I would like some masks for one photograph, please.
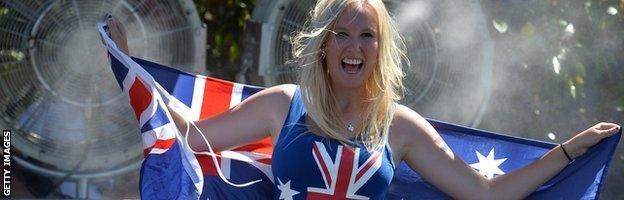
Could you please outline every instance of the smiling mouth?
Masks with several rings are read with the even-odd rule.
[[[356,74],[361,71],[361,70],[363,67],[363,61],[360,59],[350,59],[346,58],[341,61],[341,65],[344,72],[348,74]]]

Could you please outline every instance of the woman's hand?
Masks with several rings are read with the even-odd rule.
[[[195,129],[190,127],[190,123],[188,127],[187,124],[187,123],[183,116],[175,110],[176,108],[173,107],[169,104],[167,104],[166,107],[171,115],[172,118],[174,123],[182,135],[184,135],[188,128],[189,133]]]
[[[107,18],[104,20],[108,28],[108,32],[111,38],[116,44],[119,49],[128,55],[130,55],[128,45],[126,33],[125,29],[122,23],[120,22],[110,14],[108,14],[104,17]]]
[[[571,158],[574,159],[580,156],[585,153],[588,149],[596,144],[605,138],[613,135],[620,130],[620,126],[613,123],[609,123],[601,122],[574,136],[574,137],[563,143],[563,145],[566,150],[570,155]]]

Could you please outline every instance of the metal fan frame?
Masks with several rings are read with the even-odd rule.
[[[109,104],[123,97],[123,93],[122,93],[101,103],[97,103],[86,105],[83,103],[79,102],[66,98],[62,95],[57,94],[48,84],[44,79],[42,74],[37,66],[39,66],[34,55],[36,55],[36,48],[29,48],[29,54],[32,56],[29,56],[32,66],[37,78],[47,91],[67,103],[77,106],[95,107]],[[53,8],[54,4],[58,3],[61,0],[51,0],[42,12],[38,14],[37,18],[30,32],[29,46],[35,46],[35,42],[36,34],[39,28],[41,22],[49,11]],[[139,29],[142,35],[146,35],[145,26],[141,20],[136,20],[140,28]],[[132,6],[123,0],[121,4],[129,10],[132,10]],[[131,13],[135,19],[140,19],[140,16],[135,12]]]
[[[30,171],[47,177],[56,178],[68,179],[77,181],[77,198],[87,198],[88,179],[99,179],[116,176],[134,171],[140,168],[142,161],[140,153],[137,153],[137,159],[132,158],[122,163],[118,163],[119,167],[107,168],[101,170],[77,172],[57,169],[52,164],[41,164],[31,157],[42,151],[38,146],[30,150],[25,150],[31,153],[19,153],[13,156],[16,163]],[[88,100],[87,103],[79,102],[64,97],[55,92],[46,82],[41,71],[39,70],[36,55],[37,48],[32,48],[37,44],[35,38],[40,28],[42,22],[50,10],[61,0],[49,0],[41,4],[42,9],[38,9],[36,13],[32,13],[32,19],[23,35],[29,34],[27,40],[28,49],[30,64],[34,71],[36,78],[46,91],[70,105],[89,108],[103,106],[111,103],[124,97],[123,92],[103,102],[92,103]],[[194,32],[195,37],[199,39],[194,49],[193,66],[203,66],[205,63],[205,38],[206,34],[205,27],[201,25],[201,22],[194,5],[191,1],[180,1],[180,5],[186,12],[188,23],[195,24],[191,28]],[[19,146],[18,143],[28,145],[28,140],[38,139],[37,134],[25,133],[23,137],[14,137],[14,146]],[[143,36],[147,34],[146,27],[137,12],[131,12],[131,17],[135,18],[137,23],[138,29]],[[127,0],[119,0],[118,4],[128,10],[134,9]],[[21,8],[20,3],[7,1],[6,4],[11,8]],[[202,70],[197,70],[193,72],[206,72]],[[75,0],[71,2],[76,4]],[[95,26],[91,27],[95,30]],[[17,131],[20,131],[18,126]]]

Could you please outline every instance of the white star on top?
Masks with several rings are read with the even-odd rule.
[[[292,200],[294,195],[299,194],[299,192],[291,189],[290,186],[290,181],[287,181],[285,185],[278,177],[278,179],[279,185],[277,186],[280,191],[280,195],[279,199]]]
[[[487,156],[487,157],[483,156],[480,152],[476,151],[475,151],[477,155],[479,162],[472,164],[470,164],[471,167],[477,170],[482,175],[489,179],[493,178],[495,176],[493,175],[498,175],[505,174],[499,167],[507,158],[498,159],[494,159],[494,149],[493,147]]]

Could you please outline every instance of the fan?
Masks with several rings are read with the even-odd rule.
[[[204,73],[205,32],[192,1],[134,0],[103,1],[97,0],[0,1],[0,82],[0,126],[13,129],[12,138],[16,162],[32,171],[46,176],[79,179],[81,184],[87,184],[86,178],[107,177],[137,169],[142,159],[142,148],[139,129],[128,103],[128,97],[122,93],[110,70],[105,49],[95,28],[95,23],[101,20],[106,13],[111,13],[125,25],[128,33],[130,50],[133,56],[144,58],[195,73]]]
[[[406,90],[404,99],[401,103],[410,107],[425,116],[471,126],[478,126],[489,101],[491,72],[494,43],[490,38],[486,20],[478,1],[424,0],[388,0],[384,3],[397,22],[407,45],[407,52],[411,65],[405,64],[404,69],[407,76],[404,80]],[[251,19],[263,24],[262,31],[261,49],[267,49],[259,54],[258,71],[263,78],[266,85],[296,82],[296,67],[286,61],[292,60],[290,39],[296,31],[300,31],[314,5],[314,1],[300,1],[279,0],[275,1],[259,1]]]

